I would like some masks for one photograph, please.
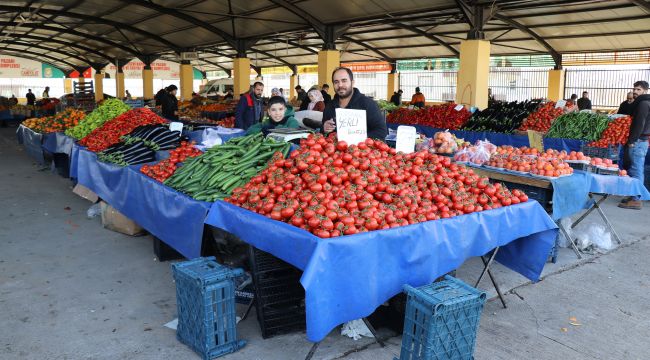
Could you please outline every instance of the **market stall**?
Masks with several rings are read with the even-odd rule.
[[[40,164],[45,165],[45,160],[43,154],[42,143],[43,145],[43,135],[32,130],[24,125],[20,125],[16,131],[17,139],[18,143],[24,145],[27,154],[33,159]]]

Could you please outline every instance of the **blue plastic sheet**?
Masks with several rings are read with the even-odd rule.
[[[42,147],[47,151],[53,154],[57,153],[61,153],[70,156],[74,142],[73,138],[66,135],[62,132],[57,132],[55,133],[50,133],[44,135]]]
[[[589,173],[591,179],[589,191],[593,193],[606,194],[621,196],[640,196],[642,200],[650,200],[650,194],[643,184],[636,178],[607,175],[601,175]]]
[[[120,212],[138,224],[189,259],[199,257],[201,250],[204,221],[212,203],[197,201],[166,186],[142,174],[138,170],[140,166],[121,167],[97,161],[96,154],[76,146],[75,157],[75,173],[79,183],[94,191],[101,198]]]
[[[589,201],[588,195],[591,181],[591,177],[586,172],[574,172],[574,175],[551,180],[553,191],[552,218],[555,220],[570,216],[583,210]]]
[[[20,125],[17,130],[16,134],[17,134],[18,143],[24,145],[26,153],[33,159],[40,164],[45,164],[43,153],[42,145],[43,139],[43,135],[32,130],[22,125]]]
[[[534,281],[538,280],[554,242],[557,231],[556,225],[537,202],[530,202],[493,210],[397,228],[329,239],[320,239],[305,231],[285,223],[272,220],[263,216],[224,202],[218,201],[213,204],[205,223],[233,233],[243,240],[286,261],[303,270],[301,282],[306,292],[307,336],[310,341],[320,341],[337,325],[369,315],[381,304],[401,291],[403,284],[421,286],[458,267],[468,258],[483,255],[498,246],[502,246],[496,260]]]

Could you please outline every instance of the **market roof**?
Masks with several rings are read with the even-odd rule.
[[[256,67],[309,64],[317,63],[318,50],[335,48],[342,51],[341,61],[395,60],[429,57],[457,57],[460,43],[471,31],[476,38],[483,37],[492,42],[491,53],[497,55],[551,54],[557,62],[564,53],[650,49],[650,2],[643,0],[583,0],[514,0],[498,1],[476,0],[327,0],[249,0],[243,1],[173,0],[87,0],[5,1],[0,6],[0,52],[47,62],[66,70],[85,68],[89,65],[98,69],[109,63],[124,62],[137,58],[146,62],[156,58],[178,61],[180,51],[199,51],[201,60],[191,62],[203,70],[224,70],[232,68],[232,58],[245,53]]]

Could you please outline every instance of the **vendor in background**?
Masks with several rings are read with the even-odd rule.
[[[156,106],[160,106],[162,103],[163,99],[166,95],[166,90],[167,89],[163,88],[159,90],[154,97]]]
[[[164,118],[171,120],[178,120],[178,101],[176,97],[177,90],[177,86],[172,84],[165,89],[165,93],[161,97],[161,104],[162,114]]]
[[[316,111],[323,112],[325,108],[325,104],[321,91],[317,89],[313,89],[308,92],[308,97],[310,101],[308,105],[307,106],[307,110],[311,110]]]
[[[50,97],[49,93],[50,87],[48,86],[46,86],[45,89],[42,94],[42,98],[48,98]]]
[[[296,100],[302,102],[306,101],[307,97],[307,95],[300,85],[298,85],[295,87],[296,95]]]
[[[589,95],[587,91],[584,91],[581,98],[577,100],[577,105],[579,110],[591,110],[592,108],[592,104],[590,98],[589,100]]]
[[[336,130],[336,108],[340,108],[362,110],[366,110],[367,133],[367,137],[384,141],[388,132],[384,116],[382,115],[376,102],[364,95],[356,88],[354,88],[354,77],[351,69],[343,67],[338,67],[332,74],[332,80],[336,94],[332,101],[327,105],[323,114],[323,125],[320,131],[327,135]]]
[[[12,94],[11,98],[8,100],[10,101],[12,105],[16,105],[18,104],[18,100],[15,96],[15,94]]]
[[[632,115],[632,121],[627,142],[624,147],[623,168],[627,170],[629,176],[638,179],[643,185],[644,181],[644,167],[650,139],[650,94],[648,94],[649,85],[647,81],[638,81],[634,83],[633,92],[635,96]],[[641,210],[642,206],[639,196],[625,198],[617,207],[628,209]]]
[[[262,121],[249,127],[246,132],[248,134],[256,133],[261,131],[265,136],[274,129],[279,128],[299,128],[299,123],[294,117],[294,110],[292,106],[286,104],[286,102],[282,96],[273,96],[268,100],[267,114],[268,116]]]
[[[628,115],[632,115],[633,109],[634,109],[633,104],[635,99],[634,94],[633,92],[627,92],[627,97],[625,101],[621,103],[618,109],[617,114]]]
[[[128,90],[125,90],[125,99],[127,100],[131,100],[132,98],[132,96]]]
[[[415,91],[415,93],[412,97],[410,104],[411,105],[421,108],[425,107],[425,99],[424,95],[420,92],[420,88],[416,86]]]
[[[28,89],[28,93],[26,94],[27,104],[28,106],[31,105],[33,106],[35,103],[36,98],[34,93],[33,93],[31,89]]]
[[[328,93],[329,89],[329,85],[326,83],[324,84],[323,84],[321,88],[321,92],[323,99],[325,105],[327,105],[332,99],[330,94]]]
[[[400,106],[402,101],[402,96],[403,92],[400,88],[397,92],[393,92],[395,93],[391,96],[390,102],[397,106]]]
[[[246,130],[253,125],[259,123],[263,116],[263,108],[262,97],[264,86],[264,84],[260,82],[255,82],[249,92],[241,95],[235,111],[235,127]]]
[[[233,91],[232,89],[228,89],[226,94],[225,94],[223,99],[226,100],[232,100],[234,98]]]
[[[564,113],[567,113],[576,112],[579,110],[577,105],[576,104],[577,95],[576,94],[572,94],[570,99],[565,101],[567,102],[566,103],[563,109]]]

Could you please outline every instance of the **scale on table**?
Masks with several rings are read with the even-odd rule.
[[[278,129],[274,129],[270,131],[266,138],[271,138],[278,141],[284,141],[288,142],[299,143],[299,139],[307,138],[313,131],[302,129],[297,129],[282,128]]]

